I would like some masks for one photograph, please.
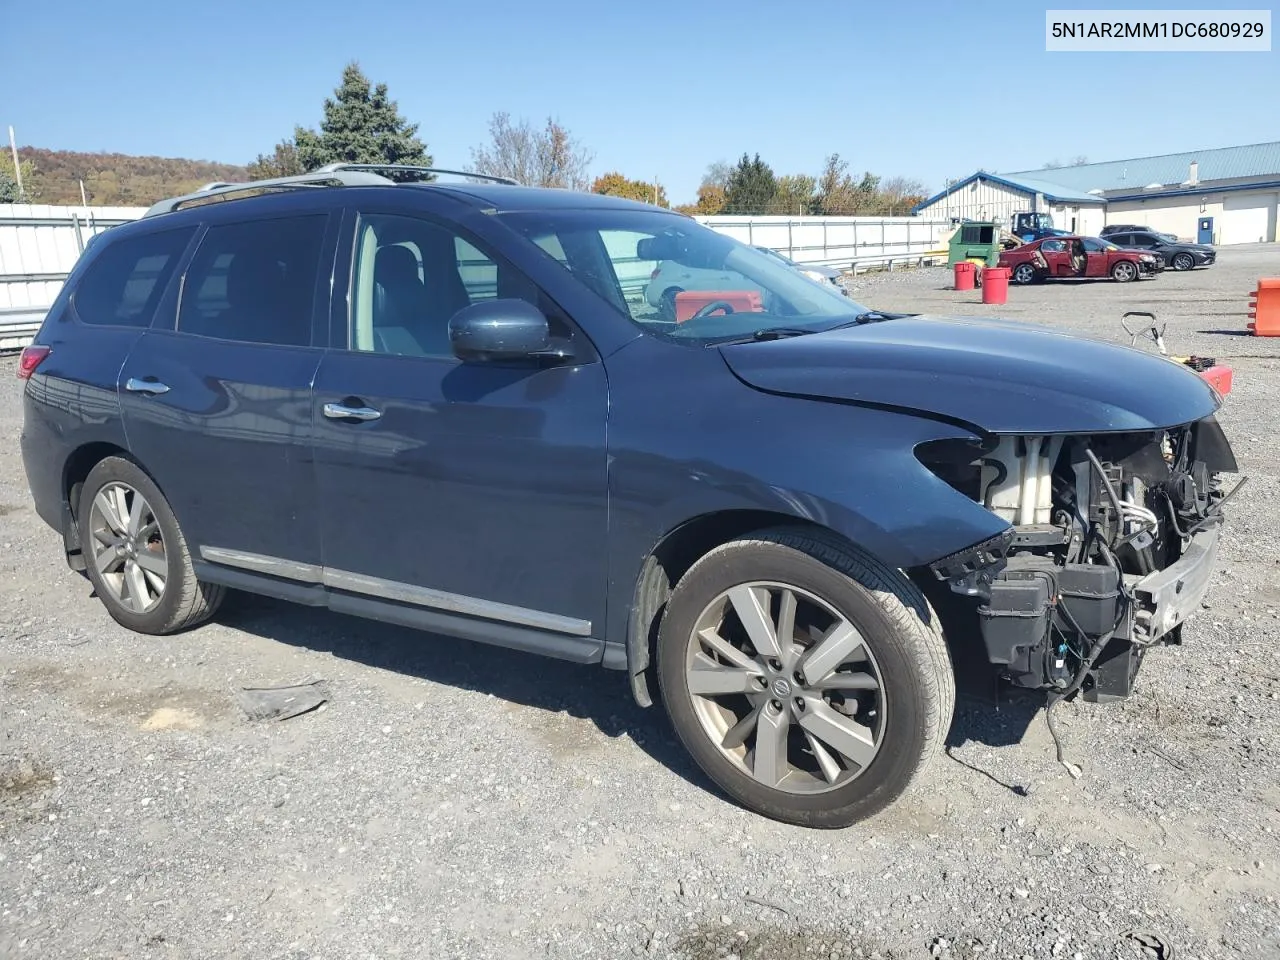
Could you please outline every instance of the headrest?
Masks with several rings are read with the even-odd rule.
[[[398,245],[390,245],[379,249],[376,254],[374,271],[376,281],[383,283],[419,282],[418,261],[413,253],[406,247]]]

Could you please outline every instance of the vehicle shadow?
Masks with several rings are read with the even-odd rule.
[[[579,665],[495,646],[448,637],[232,591],[218,617],[220,624],[287,645],[327,653],[345,660],[461,689],[488,694],[517,704],[588,721],[608,738],[629,738],[651,758],[695,786],[718,793],[718,788],[700,771],[679,742],[660,706],[644,709],[634,702],[624,674],[592,665]],[[950,758],[1016,793],[1020,790],[954,754],[954,748],[973,742],[991,746],[1017,745],[1044,703],[1043,696],[999,686],[976,631],[957,628],[947,634],[957,678],[957,706],[946,744]]]
[[[345,660],[465,690],[489,694],[516,704],[589,721],[608,738],[628,737],[656,761],[700,788],[716,789],[684,751],[660,706],[646,709],[635,704],[625,674],[595,665],[580,665],[482,643],[477,643],[232,591],[216,619],[225,626],[296,647],[327,653]]]

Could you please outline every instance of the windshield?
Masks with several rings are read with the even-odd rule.
[[[1083,238],[1083,245],[1086,252],[1101,252],[1118,249],[1115,244],[1107,240],[1091,237]]]
[[[772,331],[817,332],[849,321],[869,311],[831,286],[829,290],[800,274],[779,256],[769,254],[713,231],[686,217],[643,210],[577,210],[506,213],[502,218],[643,330],[684,342],[702,344]]]
[[[752,248],[764,254],[773,258],[794,268],[799,268],[801,265],[776,251],[766,247],[756,246]]]

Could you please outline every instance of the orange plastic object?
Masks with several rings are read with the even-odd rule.
[[[1220,394],[1225,397],[1231,392],[1233,380],[1233,371],[1231,367],[1223,364],[1217,364],[1199,372],[1201,376],[1216,388]]]
[[[1250,296],[1249,314],[1250,320],[1248,327],[1256,336],[1280,336],[1280,278],[1264,278],[1259,280],[1258,287]]]
[[[675,295],[675,319],[678,324],[688,320],[698,311],[712,303],[721,302],[728,304],[731,310],[719,309],[714,311],[709,315],[723,315],[728,313],[753,312],[763,312],[762,298],[758,290],[739,290],[735,291],[685,291]]]

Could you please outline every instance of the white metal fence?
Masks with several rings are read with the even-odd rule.
[[[140,218],[146,208],[120,207],[80,207],[16,204],[0,204],[0,350],[19,348],[29,342],[90,237],[111,226]],[[857,271],[861,266],[919,263],[938,253],[955,227],[948,220],[907,217],[856,217],[716,216],[694,218],[708,227],[747,244],[771,248],[800,263],[823,264]],[[643,286],[653,265],[636,261],[636,276],[623,278],[631,286]]]
[[[751,245],[769,247],[800,263],[813,263],[854,270],[864,265],[920,262],[944,247],[955,226],[949,219],[925,219],[913,217],[874,217],[700,216],[695,219],[712,229]]]
[[[139,218],[146,208],[118,207],[82,207],[18,204],[0,204],[0,351],[24,346],[38,328],[69,272],[91,237],[111,226]]]

